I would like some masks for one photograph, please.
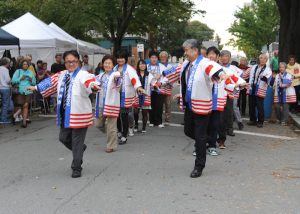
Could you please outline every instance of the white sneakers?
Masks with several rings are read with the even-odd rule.
[[[133,135],[134,137],[134,130],[131,128],[129,128],[128,133],[128,135],[132,137]]]
[[[164,124],[161,124],[157,126],[160,128],[164,128],[165,127]]]

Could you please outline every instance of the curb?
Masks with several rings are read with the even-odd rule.
[[[292,119],[295,125],[299,128],[300,128],[300,117],[295,114],[289,113],[289,115]]]

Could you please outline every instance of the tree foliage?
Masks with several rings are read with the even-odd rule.
[[[182,50],[181,46],[183,42],[187,39],[194,38],[200,41],[200,42],[209,40],[213,39],[214,34],[214,30],[210,29],[207,25],[198,21],[194,21],[190,22],[186,21],[187,22],[178,22],[170,23],[169,25],[162,28],[160,30],[157,34],[159,39],[158,46],[159,44],[160,49],[167,50],[173,55],[180,57],[182,56]]]
[[[155,49],[159,46],[173,45],[171,40],[182,33],[184,26],[194,13],[203,13],[203,11],[199,11],[194,8],[194,2],[191,0],[102,0],[45,0],[41,1],[37,0],[9,0],[0,2],[0,24],[4,24],[12,20],[29,11],[47,23],[54,22],[75,37],[89,40],[96,35],[100,35],[109,40],[114,44],[114,52],[120,49],[122,40],[126,33],[140,35],[149,33],[150,37],[150,46]]]
[[[236,19],[229,29],[229,32],[235,37],[229,43],[238,47],[242,50],[249,56],[257,56],[261,50],[264,45],[268,45],[275,41],[276,35],[278,34],[279,18],[279,14],[278,9],[274,0],[253,0],[251,6],[245,6],[237,11],[234,15]]]

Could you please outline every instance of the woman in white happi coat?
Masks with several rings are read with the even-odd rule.
[[[113,70],[120,72],[121,76],[120,99],[120,114],[118,120],[118,130],[120,138],[119,144],[121,145],[126,143],[128,134],[129,126],[129,119],[128,115],[132,108],[133,104],[135,100],[136,93],[143,93],[144,90],[142,89],[140,81],[137,75],[136,70],[127,63],[128,59],[128,54],[122,51],[117,53],[116,57],[117,59],[117,66]]]
[[[150,125],[148,126],[157,126],[160,128],[164,128],[163,121],[162,123],[163,106],[165,95],[164,96],[164,91],[161,90],[162,85],[166,84],[168,80],[168,78],[164,78],[162,74],[166,69],[166,67],[157,61],[159,56],[158,53],[153,51],[149,53],[150,62],[147,67],[147,70],[154,76],[158,79],[159,79],[158,84],[159,88],[153,89],[151,95],[151,100],[150,121]]]
[[[73,159],[71,167],[73,170],[72,177],[76,178],[81,176],[83,152],[85,151],[86,145],[84,144],[87,128],[93,124],[92,105],[89,96],[92,92],[92,90],[100,90],[95,81],[94,75],[82,70],[79,66],[79,55],[76,50],[65,52],[63,56],[67,70],[62,71],[53,75],[53,76],[47,78],[41,82],[35,87],[30,87],[27,89],[31,91],[38,90],[45,98],[57,93],[57,124],[60,128],[59,140],[73,153]]]
[[[105,55],[102,60],[102,64],[104,72],[96,76],[96,80],[101,89],[101,91],[97,93],[96,100],[95,112],[96,114],[97,122],[96,126],[101,129],[104,133],[106,128],[107,141],[107,145],[106,152],[109,153],[114,152],[117,147],[118,142],[117,141],[117,118],[119,117],[120,107],[120,80],[119,82],[120,73],[113,70],[114,66],[114,58],[110,55]]]
[[[249,109],[250,121],[246,124],[253,126],[258,126],[256,127],[261,128],[263,127],[264,119],[264,98],[265,98],[268,86],[272,78],[272,72],[269,66],[267,65],[268,57],[266,54],[261,54],[259,58],[259,64],[252,67],[251,71],[250,72],[250,78],[249,82],[250,86],[249,91]]]
[[[146,133],[146,127],[148,119],[148,115],[149,111],[151,108],[151,92],[154,87],[157,87],[156,83],[158,83],[156,79],[152,74],[147,71],[147,66],[145,61],[144,60],[140,60],[137,65],[137,74],[141,83],[142,87],[145,91],[145,94],[136,94],[135,101],[133,105],[134,107],[134,116],[135,124],[134,131],[137,132],[138,130],[139,112],[142,111],[142,133]]]
[[[286,63],[282,62],[279,65],[279,72],[276,76],[274,84],[275,91],[274,96],[275,109],[277,117],[277,118],[282,125],[286,125],[287,124],[289,109],[289,105],[293,103],[296,103],[296,95],[294,87],[292,85],[292,80],[293,78],[291,74],[286,71],[287,65]]]

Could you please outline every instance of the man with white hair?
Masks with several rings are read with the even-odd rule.
[[[206,149],[208,125],[210,115],[212,111],[212,81],[218,81],[224,78],[224,73],[222,67],[216,63],[209,60],[200,55],[200,43],[194,39],[188,39],[183,44],[184,51],[187,59],[183,64],[178,80],[181,80],[181,86],[180,95],[181,105],[184,110],[184,131],[187,136],[195,140],[196,158],[194,168],[190,175],[191,178],[196,178],[201,176],[206,163]],[[167,77],[176,74],[176,68],[171,71],[166,71],[162,74]]]
[[[161,87],[161,94],[165,95],[164,96],[165,115],[165,124],[167,127],[170,123],[171,121],[171,110],[172,96],[172,92],[173,86],[165,76],[163,82],[164,82]],[[163,66],[165,66],[166,69],[173,69],[173,67],[170,63],[169,65],[168,61],[169,56],[168,52],[164,51],[162,51],[159,55],[160,61]]]
[[[266,95],[267,89],[272,77],[272,72],[270,68],[267,64],[268,58],[267,54],[264,53],[259,56],[259,64],[252,67],[251,71],[250,72],[250,77],[249,84],[250,82],[249,97],[249,108],[250,122],[248,122],[248,125],[253,126],[258,126],[256,127],[261,128],[263,127],[264,119],[264,99]],[[257,110],[257,115],[256,112],[256,108]]]

